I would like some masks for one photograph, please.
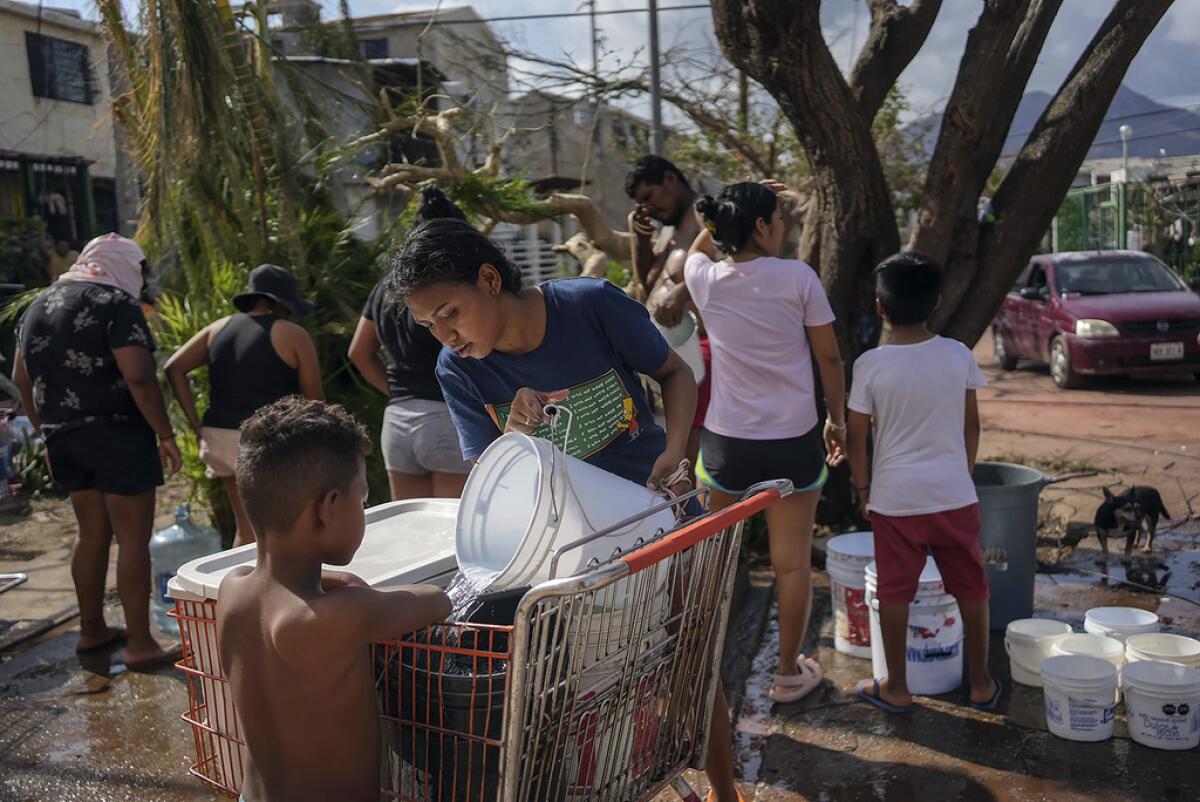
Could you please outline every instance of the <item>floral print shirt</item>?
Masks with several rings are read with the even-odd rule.
[[[141,416],[139,411],[119,371],[113,355],[114,349],[130,346],[141,346],[153,351],[155,345],[139,302],[123,291],[106,285],[84,282],[57,282],[41,294],[26,311],[19,326],[18,342],[33,389],[34,402],[44,423],[51,425],[98,422],[122,416]]]

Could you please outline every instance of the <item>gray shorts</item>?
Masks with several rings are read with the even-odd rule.
[[[390,403],[385,412],[381,436],[381,446],[387,470],[413,475],[424,475],[433,473],[465,474],[470,471],[470,464],[462,458],[458,437],[445,403],[426,399],[409,399]]]

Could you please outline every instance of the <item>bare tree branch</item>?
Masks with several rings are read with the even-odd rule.
[[[890,89],[924,44],[939,12],[942,0],[916,0],[909,6],[902,6],[895,0],[867,0],[872,14],[868,39],[858,57],[850,76],[850,86],[864,117],[868,122],[872,120]]]
[[[1030,0],[987,0],[977,23],[969,33],[952,93],[944,111],[941,126],[929,169],[915,227],[909,246],[944,264],[950,251],[953,230],[958,221],[975,207],[983,183],[963,166],[973,164],[975,154],[994,119],[993,105],[1007,78],[1004,70],[1014,38],[1024,18]],[[947,298],[949,308],[953,307],[954,299]]]

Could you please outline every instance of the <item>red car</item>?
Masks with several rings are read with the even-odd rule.
[[[993,325],[996,358],[1003,369],[1013,370],[1021,357],[1048,363],[1053,381],[1060,388],[1076,388],[1087,375],[1143,375],[1191,372],[1200,380],[1200,298],[1168,267],[1149,253],[1131,251],[1093,251],[1037,255],[1031,260],[1006,298]]]

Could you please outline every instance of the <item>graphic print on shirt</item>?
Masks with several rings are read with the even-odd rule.
[[[634,399],[616,370],[613,369],[592,380],[570,388],[568,397],[556,404],[571,411],[570,439],[565,450],[568,455],[584,460],[600,451],[624,435],[631,441],[637,439],[640,433]],[[568,427],[565,420],[552,432],[549,423],[543,423],[532,432],[533,436],[548,440],[562,450]],[[504,404],[488,404],[487,409],[497,427],[503,432],[512,407],[511,402]]]

